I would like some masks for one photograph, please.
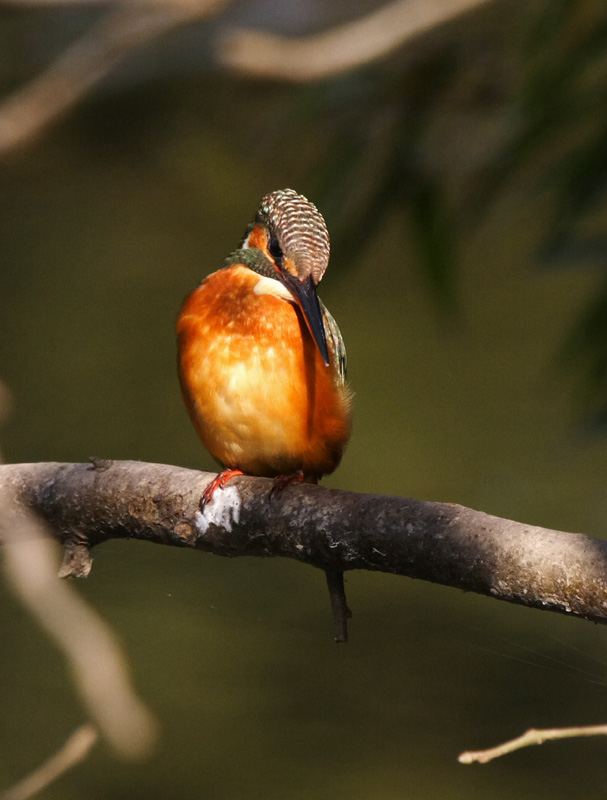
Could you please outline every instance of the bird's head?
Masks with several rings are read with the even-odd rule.
[[[303,196],[288,188],[270,193],[263,198],[254,221],[248,229],[240,251],[260,251],[265,258],[247,258],[245,263],[260,274],[278,281],[287,289],[296,305],[300,308],[325,363],[330,363],[321,307],[316,292],[316,288],[328,266],[330,247],[328,233],[324,219],[316,207]]]

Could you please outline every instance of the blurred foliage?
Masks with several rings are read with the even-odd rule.
[[[607,264],[607,235],[603,210],[607,196],[607,19],[604,3],[561,0],[547,8],[532,30],[527,49],[528,66],[521,94],[521,105],[525,128],[512,144],[505,159],[515,168],[525,161],[544,156],[543,147],[549,152],[541,179],[543,187],[554,190],[557,202],[543,251],[546,265],[577,268],[584,264],[597,267],[604,275]],[[563,346],[562,356],[580,376],[578,396],[589,419],[604,429],[607,424],[607,285],[603,277],[597,292],[579,318]]]

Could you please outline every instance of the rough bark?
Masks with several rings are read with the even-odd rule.
[[[332,573],[362,569],[398,574],[442,584],[541,609],[565,613],[597,622],[607,623],[607,543],[586,535],[560,532],[503,519],[456,505],[332,490],[312,485],[291,486],[269,498],[270,480],[244,477],[234,479],[200,512],[198,500],[213,475],[166,465],[97,460],[87,464],[38,463],[0,466],[0,493],[41,515],[66,549],[61,576],[84,576],[90,569],[89,549],[111,538],[132,538],[168,545],[197,549],[224,556],[289,557]]]

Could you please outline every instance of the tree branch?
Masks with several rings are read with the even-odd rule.
[[[326,577],[331,603],[334,620],[334,640],[337,642],[347,642],[348,638],[347,621],[352,615],[347,603],[345,591],[344,576],[343,572],[326,571]]]
[[[86,723],[75,731],[58,751],[34,771],[11,788],[0,795],[0,800],[28,800],[40,792],[62,775],[85,758],[98,739],[98,734],[95,728],[90,723]]]
[[[386,57],[415,37],[485,4],[491,0],[396,0],[358,19],[312,36],[296,39],[248,29],[234,29],[221,38],[216,49],[218,61],[229,68],[252,77],[299,82],[324,79]]]
[[[9,586],[17,597],[63,654],[70,668],[77,691],[95,727],[121,758],[138,759],[149,755],[157,739],[158,726],[151,712],[135,692],[121,648],[111,629],[70,585],[57,581],[58,560],[56,543],[50,540],[48,527],[36,516],[17,502],[11,488],[4,488],[0,478],[0,540],[4,545],[3,571]],[[61,774],[54,769],[66,762],[60,757],[35,775],[34,784],[44,776]],[[28,778],[24,787],[31,786]],[[70,744],[69,754],[75,751]],[[84,739],[91,739],[90,732]],[[75,741],[82,743],[82,736]]]
[[[607,724],[590,726],[580,726],[565,728],[541,729],[530,729],[520,736],[495,747],[479,751],[468,751],[459,755],[458,760],[461,764],[486,763],[494,759],[532,745],[540,745],[547,741],[552,741],[560,739],[607,735]]]
[[[218,14],[232,0],[123,0],[114,3],[106,14],[38,76],[0,101],[0,155],[28,144],[87,95],[132,53],[178,28]],[[234,29],[219,37],[215,51],[218,62],[229,69],[254,77],[301,82],[326,78],[385,57],[415,37],[493,0],[395,0],[356,20],[312,36],[296,39],[243,29]],[[28,6],[103,3],[108,0],[0,0],[5,5]]]
[[[168,545],[193,548],[225,556],[285,556],[330,572],[361,569],[392,573],[439,583],[536,608],[568,614],[607,624],[607,543],[583,535],[560,532],[503,519],[455,505],[331,490],[311,485],[291,487],[269,499],[270,481],[260,478],[236,478],[200,513],[199,497],[213,475],[166,465],[99,460],[88,464],[21,464],[0,466],[0,485],[15,501],[40,514],[66,549],[61,575],[85,575],[90,568],[89,549],[111,538],[132,538]]]
[[[127,57],[138,49],[184,25],[193,23],[218,13],[230,0],[143,0],[139,2],[119,4],[94,25],[79,39],[69,47],[41,74],[3,100],[0,106],[0,154],[28,143],[85,96]]]

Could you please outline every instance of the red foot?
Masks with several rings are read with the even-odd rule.
[[[200,502],[200,507],[203,512],[206,504],[210,502],[214,494],[217,489],[222,489],[227,482],[234,477],[244,474],[242,470],[226,468],[219,473],[208,485],[203,492]]]
[[[297,472],[287,475],[280,475],[274,478],[273,485],[268,496],[271,498],[275,492],[281,492],[288,486],[293,483],[299,483],[304,481],[304,475],[303,470],[298,470]]]

